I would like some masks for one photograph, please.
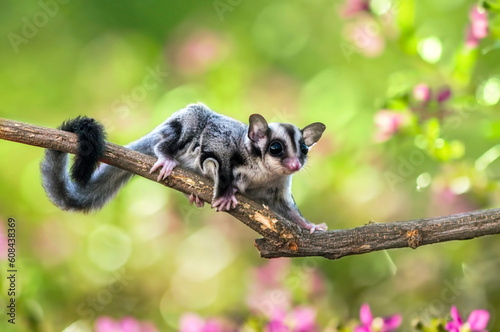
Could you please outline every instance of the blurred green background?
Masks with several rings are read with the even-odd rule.
[[[330,229],[356,227],[372,221],[383,222],[430,217],[499,206],[500,152],[500,65],[497,39],[500,29],[494,7],[488,12],[489,34],[476,45],[466,45],[466,30],[473,20],[468,16],[475,1],[407,1],[371,0],[370,7],[351,12],[344,1],[186,1],[126,0],[118,2],[69,0],[4,1],[0,13],[0,117],[57,128],[63,120],[83,114],[105,123],[109,141],[123,145],[142,136],[184,105],[200,101],[219,112],[246,122],[251,113],[260,113],[270,121],[289,122],[301,127],[319,120],[328,127],[321,141],[312,149],[307,167],[294,177],[293,192],[302,213],[314,223],[326,222]],[[91,331],[97,318],[107,316],[117,320],[127,316],[154,324],[161,331],[177,330],[181,315],[192,312],[203,318],[214,317],[227,326],[258,326],[272,308],[306,306],[315,309],[317,325],[334,332],[339,324],[353,324],[362,303],[369,303],[375,315],[403,314],[402,331],[410,331],[412,322],[447,316],[453,304],[465,315],[478,307],[490,311],[489,331],[500,331],[500,241],[498,236],[362,255],[343,258],[337,261],[314,258],[268,261],[260,258],[252,242],[258,236],[227,214],[191,207],[183,195],[141,178],[134,178],[103,211],[86,215],[60,211],[48,201],[41,185],[39,166],[43,149],[0,140],[0,219],[5,235],[9,216],[17,222],[17,316],[15,328],[6,322],[6,314],[1,312],[0,331]],[[0,255],[0,306],[4,312],[7,304],[6,247]],[[414,88],[420,84],[430,97],[415,95]]]

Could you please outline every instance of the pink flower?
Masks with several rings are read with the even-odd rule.
[[[474,6],[471,10],[469,16],[471,23],[471,31],[474,36],[479,39],[485,38],[488,33],[488,19],[487,12],[482,8],[478,6]]]
[[[179,330],[181,332],[219,332],[223,331],[222,325],[217,321],[213,319],[204,320],[199,316],[193,313],[187,313],[182,315],[180,319]]]
[[[414,99],[421,102],[427,102],[430,100],[431,96],[431,91],[430,87],[426,84],[424,83],[420,83],[414,87],[413,92]]]
[[[132,317],[126,317],[120,320],[116,321],[111,318],[106,316],[102,316],[97,319],[95,323],[95,327],[94,332],[158,332],[158,330],[152,323],[148,322],[140,322]]]
[[[174,61],[179,68],[184,72],[190,74],[194,74],[206,72],[209,68],[211,66],[220,62],[226,55],[229,45],[226,39],[223,35],[211,30],[203,29],[201,30],[197,30],[182,38],[182,43],[175,43],[172,47],[173,51]]]
[[[307,281],[307,292],[309,297],[323,296],[325,295],[326,287],[326,282],[324,276],[316,269],[312,269],[309,275],[309,279]]]
[[[271,287],[282,286],[284,277],[289,273],[291,265],[291,259],[283,258],[281,259],[274,259],[270,260],[263,265],[258,267],[254,269],[255,276],[257,280],[261,285],[265,285]]]
[[[452,321],[447,323],[445,328],[447,331],[454,332],[466,331],[475,332],[484,332],[489,320],[489,312],[485,310],[476,310],[472,311],[467,320],[464,324],[455,306],[452,306],[451,313]]]
[[[413,87],[413,99],[415,102],[410,104],[410,107],[414,114],[418,116],[422,121],[430,117],[436,117],[441,119],[448,115],[449,111],[447,109],[445,102],[451,98],[452,93],[449,87],[445,86],[440,87],[437,92],[433,92],[431,88],[426,83],[421,83]]]
[[[302,332],[315,331],[315,326],[316,312],[314,309],[306,307],[298,307],[293,310],[292,314],[294,323],[294,327],[293,331]]]
[[[283,258],[271,260],[263,266],[254,269],[253,273],[252,282],[249,289],[247,301],[249,309],[254,312],[259,312],[268,317],[272,316],[276,309],[287,310],[290,306],[292,297],[290,292],[284,285],[284,281],[289,272],[291,264],[290,259]]]
[[[484,38],[488,35],[488,19],[486,11],[482,8],[476,5],[472,7],[472,8],[469,14],[470,22],[469,26],[467,27],[466,38],[466,46],[470,48],[476,48],[478,45],[480,40]]]
[[[288,327],[286,323],[286,313],[284,310],[278,309],[273,311],[273,313],[269,322],[266,326],[266,332],[289,332],[290,330]]]
[[[287,315],[284,310],[275,310],[269,322],[266,326],[266,332],[311,332],[316,331],[316,326],[315,322],[316,316],[316,312],[314,309],[307,307],[296,307],[292,312]]]
[[[478,47],[479,43],[479,39],[477,38],[472,34],[471,28],[470,25],[467,29],[466,35],[466,39],[465,43],[468,48],[473,49]]]
[[[359,13],[365,12],[369,12],[369,0],[346,0],[340,11],[342,16],[344,17],[348,17],[353,16]]]
[[[432,91],[428,85],[424,83],[420,83],[413,88],[413,96],[415,100],[425,103],[431,100]],[[451,97],[451,92],[450,88],[445,86],[440,89],[437,95],[437,99],[438,103],[441,103],[447,100]]]
[[[118,331],[118,327],[117,323],[113,319],[109,317],[104,316],[98,318],[95,323],[95,327],[94,332],[113,332]]]
[[[407,116],[403,113],[389,110],[380,110],[375,114],[374,121],[377,130],[375,136],[376,141],[383,142],[391,138],[399,129],[405,121]]]
[[[402,319],[401,315],[395,315],[387,317],[381,318],[379,317],[373,318],[370,308],[368,304],[363,304],[360,309],[360,320],[362,325],[356,327],[354,332],[390,332],[396,329],[401,325]]]
[[[385,40],[382,35],[380,25],[371,17],[365,15],[346,25],[344,30],[344,34],[347,40],[351,42],[355,49],[367,57],[375,57],[381,54],[385,47]]]
[[[446,87],[443,87],[439,92],[437,98],[438,102],[441,103],[447,100],[451,97],[451,92],[450,88]]]

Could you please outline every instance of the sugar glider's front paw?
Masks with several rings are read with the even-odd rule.
[[[229,211],[230,209],[234,209],[238,203],[237,198],[236,200],[235,194],[237,190],[233,188],[230,188],[226,193],[219,197],[214,198],[212,205],[213,208],[216,208],[216,211]]]
[[[161,166],[162,168],[157,179],[157,181],[163,180],[167,178],[171,173],[172,171],[178,164],[174,159],[167,157],[159,157],[155,164],[153,166],[150,171],[150,173],[152,173]]]
[[[309,223],[305,226],[308,230],[309,229],[310,234],[314,233],[316,230],[321,231],[326,231],[328,227],[327,226],[325,223],[320,224],[316,225],[316,224]]]
[[[196,195],[193,193],[191,193],[190,197],[189,195],[189,200],[190,204],[192,204],[194,203],[196,207],[200,208],[204,207],[205,202]]]

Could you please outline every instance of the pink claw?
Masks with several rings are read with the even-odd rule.
[[[317,230],[322,231],[326,231],[327,229],[327,225],[324,223],[320,224],[317,225],[315,224],[310,224],[306,225],[306,228],[309,229],[310,233],[311,234],[315,232]]]
[[[311,223],[304,218],[298,213],[294,216],[292,216],[292,220],[296,222],[299,226],[305,228],[309,230],[310,234],[314,233],[317,230],[322,231],[326,231],[328,227],[325,223],[319,224],[318,225]]]
[[[157,181],[163,180],[167,178],[171,173],[172,171],[178,164],[174,159],[164,157],[160,157],[155,163],[152,168],[151,167],[150,173],[152,173],[161,166],[162,166],[162,168],[157,179]]]
[[[204,207],[205,202],[202,200],[196,195],[193,194],[195,193],[191,193],[190,197],[189,195],[189,200],[190,204],[192,204],[194,203],[196,207],[200,208]]]
[[[233,189],[229,191],[224,195],[216,199],[212,202],[212,207],[217,209],[215,210],[217,211],[230,211],[228,210],[233,209],[237,206],[238,202],[235,196],[236,190],[237,189]]]

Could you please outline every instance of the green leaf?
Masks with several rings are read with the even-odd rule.
[[[465,154],[465,146],[462,141],[456,140],[450,142],[451,156],[452,159],[458,159],[462,158]]]
[[[494,39],[495,40],[494,44],[495,46],[498,42],[499,41],[495,39],[498,39],[500,36],[500,15],[495,15],[494,17],[490,18],[489,23],[489,37]]]
[[[452,151],[449,143],[443,139],[436,139],[434,143],[434,146],[431,152],[436,159],[443,162],[448,161],[452,158]]]
[[[396,2],[397,6],[398,22],[402,32],[404,33],[410,30],[413,30],[414,26],[415,14],[415,4],[413,0],[409,0],[407,1],[400,1]]]
[[[470,50],[464,46],[461,50],[456,53],[455,60],[455,66],[454,70],[453,75],[456,80],[461,82],[465,84],[469,82],[473,69],[475,66],[479,51],[476,49]]]
[[[434,117],[428,120],[425,125],[425,129],[426,136],[429,140],[433,140],[437,139],[440,135],[440,124],[438,119]]]
[[[482,130],[483,136],[489,139],[496,139],[500,137],[500,120],[498,121],[492,121],[483,123]]]
[[[408,108],[408,101],[401,98],[396,98],[398,99],[392,99],[387,102],[387,108],[393,110],[404,110]]]
[[[500,13],[500,1],[498,0],[487,0],[483,1],[482,5],[486,10],[498,13]]]

